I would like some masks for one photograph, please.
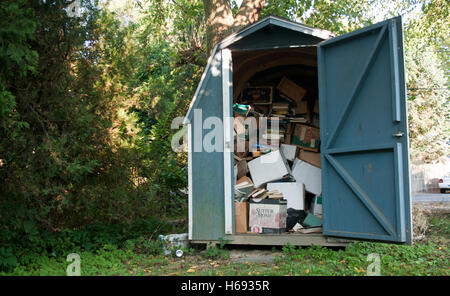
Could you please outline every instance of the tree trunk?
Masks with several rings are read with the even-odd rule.
[[[203,0],[204,4],[206,27],[207,48],[207,52],[210,53],[214,45],[233,32],[237,31],[243,27],[258,20],[260,14],[265,4],[266,0],[244,0],[235,17],[232,13],[229,0]]]
[[[233,31],[237,31],[243,27],[257,21],[265,4],[266,0],[244,0],[238,12],[234,18]]]
[[[222,38],[230,33],[233,25],[234,20],[231,9],[229,0],[203,0],[204,4],[206,27],[206,31],[207,49],[208,53],[210,53],[214,45],[219,42]]]

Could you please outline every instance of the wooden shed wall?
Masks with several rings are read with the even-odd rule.
[[[192,211],[192,239],[197,240],[216,240],[220,237],[224,237],[224,163],[223,152],[205,152],[202,145],[202,152],[192,152]],[[203,120],[210,116],[214,116],[222,119],[223,115],[221,60],[220,51],[218,51],[214,57],[211,69],[207,74],[209,76],[205,87],[201,91],[202,96],[197,107],[202,111]],[[203,140],[205,135],[212,130],[200,130],[200,124],[193,119],[192,123],[191,138],[193,150],[198,142]],[[220,141],[219,146],[223,148],[223,131],[216,140]]]

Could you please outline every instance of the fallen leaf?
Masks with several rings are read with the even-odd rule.
[[[306,269],[305,273],[306,271],[306,274],[309,274],[310,270],[311,269]]]
[[[195,272],[195,269],[191,268],[186,271],[186,272],[191,273]]]
[[[273,269],[277,269],[276,270],[280,268],[277,266],[273,266]]]

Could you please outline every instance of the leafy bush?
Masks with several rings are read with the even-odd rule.
[[[207,247],[203,254],[204,257],[210,259],[217,259],[222,258],[220,259],[225,259],[229,258],[229,254],[230,255],[228,251],[224,249],[225,246],[229,241],[222,238],[219,238],[219,245],[211,245],[207,246]]]
[[[0,247],[0,271],[11,271],[17,265],[17,261],[15,257],[12,252],[12,250],[13,249],[9,248]]]
[[[141,236],[152,237],[164,228],[157,219],[149,218],[185,214],[187,207],[186,196],[178,190],[187,186],[186,156],[172,151],[170,143],[173,132],[169,130],[172,119],[184,113],[199,77],[202,67],[180,59],[166,38],[153,37],[141,29],[154,31],[156,25],[150,17],[138,25],[123,26],[115,15],[87,1],[81,1],[85,12],[78,18],[68,17],[64,9],[65,1],[22,1],[3,1],[0,5],[0,154],[0,178],[3,182],[0,188],[0,248],[20,261],[30,261],[33,254],[59,254],[69,249],[78,248],[89,250],[99,248],[104,245],[115,245],[124,240]],[[156,252],[157,247],[148,245],[149,252]],[[10,264],[10,259],[5,261],[2,265]],[[160,37],[164,30],[157,30]]]
[[[16,264],[29,264],[33,263],[35,259],[42,255],[51,257],[62,256],[73,252],[103,250],[106,251],[115,250],[121,248],[125,250],[138,250],[143,253],[155,255],[162,253],[162,247],[159,242],[155,240],[158,235],[170,231],[170,225],[162,222],[155,218],[143,220],[139,220],[130,225],[118,224],[100,225],[102,224],[88,225],[82,229],[74,230],[64,230],[60,232],[52,233],[45,230],[39,230],[32,228],[35,233],[26,240],[22,240],[23,236],[18,234],[8,243],[9,247],[0,247],[0,266],[1,270],[8,270],[16,266]]]

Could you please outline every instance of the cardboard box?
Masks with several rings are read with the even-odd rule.
[[[295,101],[296,104],[299,105],[306,93],[306,90],[292,81],[288,79],[284,76],[277,87],[280,92],[289,98]]]
[[[296,182],[280,182],[276,183],[267,183],[267,190],[277,190],[283,194],[283,199],[287,200],[287,208],[292,208],[296,210],[304,210],[304,199],[305,193],[304,184]]]
[[[282,152],[286,159],[290,161],[294,161],[297,155],[297,151],[298,147],[294,145],[281,144],[281,146],[280,148]]]
[[[265,154],[247,163],[255,187],[259,187],[264,184],[270,182],[279,180],[291,175],[291,171],[287,162],[280,150],[278,150]]]
[[[313,151],[318,152],[319,148],[320,134],[320,129],[314,127],[302,124],[296,124],[294,130],[293,136],[292,137],[291,144],[299,146],[305,150]]]
[[[235,201],[235,232],[238,233],[244,233],[248,232],[249,212],[249,203],[247,202],[239,202]]]
[[[321,168],[321,157],[320,153],[312,152],[301,149],[298,154],[298,158],[301,160],[306,162],[319,168]]]
[[[322,196],[315,196],[313,199],[311,204],[310,211],[313,215],[322,215]]]
[[[240,161],[238,161],[237,166],[237,179],[239,179],[245,176],[248,172],[248,165],[246,160],[244,159]]]
[[[305,190],[316,195],[321,195],[322,190],[321,185],[322,185],[321,180],[321,169],[314,166],[297,158],[294,162],[292,169],[292,175],[296,181],[305,184]]]
[[[296,115],[299,114],[305,114],[309,113],[308,104],[308,102],[306,101],[302,101],[296,104],[298,105],[294,108],[294,110]]]
[[[256,202],[251,199],[249,203],[249,229],[251,232],[264,233],[282,233],[286,231],[287,204],[286,200],[270,199],[265,199],[259,202]]]

